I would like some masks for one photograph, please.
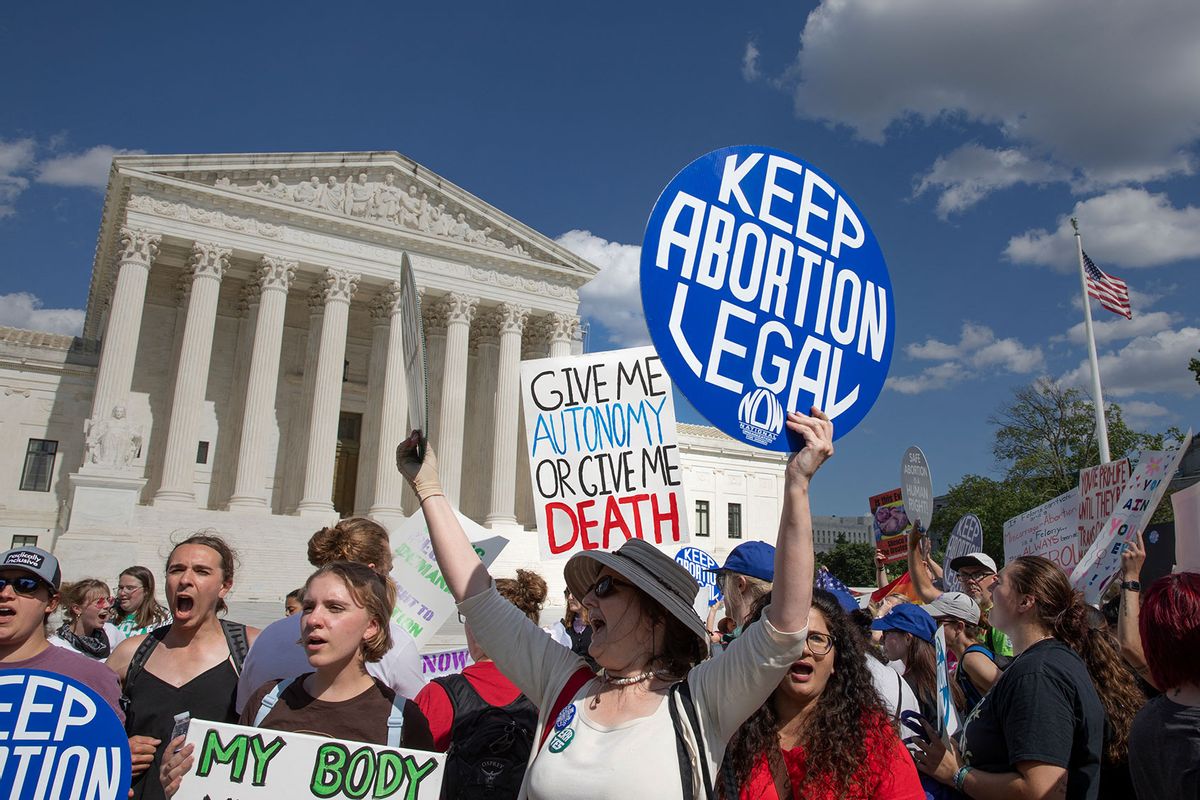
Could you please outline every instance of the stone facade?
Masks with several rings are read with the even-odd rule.
[[[393,446],[408,429],[407,391],[399,347],[403,316],[398,300],[399,265],[408,258],[420,290],[427,341],[430,430],[449,494],[467,515],[513,537],[499,569],[537,562],[531,502],[519,414],[518,375],[520,360],[582,351],[577,292],[598,270],[538,233],[395,152],[317,154],[126,156],[115,158],[104,207],[83,335],[77,339],[0,328],[0,437],[11,456],[0,461],[3,539],[34,536],[57,551],[68,577],[114,578],[122,567],[139,562],[159,570],[172,537],[202,527],[226,533],[241,553],[245,581],[239,600],[275,599],[307,575],[304,543],[313,530],[349,513],[369,514],[392,527],[416,506],[393,466]],[[747,538],[773,539],[781,502],[782,458],[738,445],[712,429],[683,425],[679,434],[688,500],[710,498],[715,516],[738,497]],[[696,540],[720,558],[736,540],[715,536]],[[560,582],[560,569],[550,564],[543,571]]]

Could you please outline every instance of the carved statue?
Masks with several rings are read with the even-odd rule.
[[[445,204],[439,204],[434,208],[433,221],[431,227],[431,232],[435,234],[444,236],[449,235],[454,225],[453,217],[445,211]]]
[[[293,201],[306,205],[314,205],[317,201],[322,189],[318,176],[312,176],[310,181],[300,183],[296,188],[293,195]]]
[[[417,228],[419,224],[419,219],[421,208],[421,202],[418,197],[415,185],[410,185],[408,192],[401,192],[399,218],[400,224],[410,228]]]
[[[385,176],[384,182],[378,186],[368,214],[374,219],[383,219],[388,221],[395,222],[400,209],[402,192],[395,185],[395,176],[390,173]]]
[[[466,222],[464,213],[459,212],[455,221],[446,234],[459,241],[468,241],[468,237],[472,230],[470,225]]]
[[[419,210],[417,222],[417,227],[422,231],[427,232],[431,231],[434,218],[435,207],[428,202],[428,193],[422,192],[419,199]]]
[[[260,190],[263,194],[273,198],[285,200],[289,198],[290,191],[288,186],[281,182],[278,175],[271,175],[269,179],[269,183]]]
[[[336,176],[330,175],[325,186],[321,190],[317,200],[317,206],[322,209],[330,211],[340,212],[344,211],[346,193],[345,187],[339,184]]]
[[[118,405],[113,408],[110,417],[88,421],[85,433],[85,462],[107,467],[128,467],[140,452],[143,438],[139,429],[126,419],[126,411],[123,405]]]
[[[366,217],[372,200],[375,194],[375,186],[369,183],[367,173],[359,173],[356,183],[347,183],[348,205],[350,215],[356,217]]]

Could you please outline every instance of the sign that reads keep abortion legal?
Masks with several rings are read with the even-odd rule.
[[[1079,489],[1075,488],[1041,505],[1006,521],[1003,528],[1005,562],[1007,563],[1020,556],[1029,555],[1046,557],[1069,574],[1078,560],[1080,550],[1078,529]]]
[[[125,800],[130,786],[130,752],[127,738],[120,720],[105,700],[89,687],[61,674],[31,670],[8,670],[0,672],[0,797],[22,800],[49,798],[71,798],[77,800]]]
[[[446,761],[444,754],[336,740],[315,735],[269,730],[192,719],[185,742],[194,745],[192,770],[182,778],[175,800],[218,800],[232,797],[241,800],[272,800],[276,798],[326,800],[384,800],[438,800]]]
[[[719,564],[712,555],[700,548],[688,546],[679,550],[675,556],[675,561],[685,568],[700,587],[695,604],[698,615],[703,619],[707,616],[709,609],[723,598],[717,580],[717,571]]]
[[[698,411],[729,436],[758,447],[785,452],[801,449],[804,439],[785,429],[786,412],[819,407],[832,419],[835,439],[847,433],[862,420],[882,390],[893,351],[895,320],[891,282],[879,244],[859,209],[829,177],[795,156],[767,147],[739,146],[713,151],[689,164],[667,185],[650,214],[642,250],[640,276],[643,307],[651,337],[671,377]]]
[[[966,514],[957,521],[947,542],[943,566],[943,584],[946,591],[962,591],[962,586],[955,570],[951,569],[950,565],[955,558],[972,553],[983,552],[983,530],[979,519],[973,514]]]
[[[522,362],[521,370],[522,392],[535,508],[542,558],[564,557],[576,551],[617,548],[629,538],[638,537],[657,545],[679,545],[689,540],[678,448],[671,382],[653,348],[647,347]]]
[[[1091,546],[1079,560],[1070,576],[1075,588],[1083,592],[1087,603],[1098,604],[1119,569],[1121,554],[1126,544],[1144,528],[1153,514],[1191,441],[1192,435],[1190,429],[1179,448],[1172,451],[1144,451],[1139,454],[1138,462],[1121,496],[1117,507],[1097,535]]]

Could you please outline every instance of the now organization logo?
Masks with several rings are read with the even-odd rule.
[[[785,415],[781,404],[775,394],[765,388],[759,387],[743,395],[739,405],[738,416],[740,430],[747,440],[759,445],[768,446],[776,440],[783,429]]]

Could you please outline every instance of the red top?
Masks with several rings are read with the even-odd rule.
[[[867,757],[859,772],[859,790],[846,796],[846,800],[925,800],[925,795],[911,757],[888,720],[880,717],[876,722],[865,726]],[[742,800],[778,800],[778,795],[764,755],[756,765],[740,795]],[[805,777],[805,754],[801,746],[782,752],[795,798],[801,798],[796,788],[802,785]],[[838,800],[830,786],[806,786],[803,797],[807,800]]]
[[[445,690],[438,683],[430,682],[417,694],[415,701],[428,720],[434,739],[435,749],[439,752],[445,752],[450,745],[453,720],[453,707]],[[485,701],[495,706],[504,706],[513,702],[522,692],[501,673],[492,660],[469,665],[461,673]]]

